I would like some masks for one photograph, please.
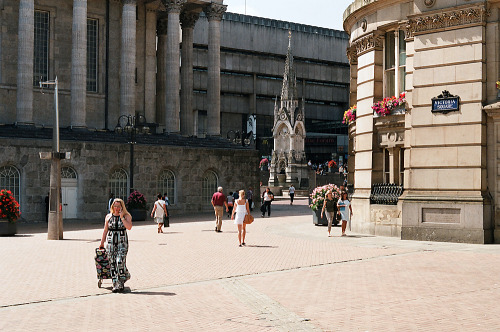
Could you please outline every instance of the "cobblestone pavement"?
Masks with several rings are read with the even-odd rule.
[[[153,222],[139,222],[129,231],[130,247],[127,264],[132,275],[125,294],[110,293],[111,283],[105,279],[102,289],[97,287],[94,253],[102,235],[101,220],[90,224],[74,223],[65,225],[64,241],[48,241],[42,225],[21,225],[18,236],[0,238],[0,331],[197,331],[494,331],[500,326],[500,316],[496,314],[496,301],[500,296],[500,246],[408,241],[350,233],[348,237],[340,237],[340,227],[333,228],[333,237],[328,238],[326,228],[312,225],[312,217],[304,199],[299,199],[293,207],[284,200],[273,203],[273,216],[262,218],[255,211],[256,221],[248,227],[247,247],[238,247],[236,226],[225,216],[222,233],[215,233],[211,214],[175,218],[165,234],[157,234]]]

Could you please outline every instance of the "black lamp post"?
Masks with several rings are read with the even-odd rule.
[[[130,192],[134,191],[134,144],[136,144],[135,138],[137,134],[148,134],[150,130],[149,126],[147,124],[146,118],[142,115],[139,114],[134,116],[130,115],[121,115],[118,119],[118,121],[114,131],[118,134],[124,134],[128,135],[128,144],[130,144],[130,184]],[[122,127],[120,123],[126,119],[127,121],[126,125]]]

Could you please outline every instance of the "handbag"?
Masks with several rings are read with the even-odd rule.
[[[250,214],[246,214],[248,215],[245,215],[244,219],[243,223],[244,221],[244,224],[250,224],[254,221],[254,217]]]

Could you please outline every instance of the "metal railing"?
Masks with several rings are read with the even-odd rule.
[[[381,183],[377,184],[373,184],[371,188],[370,200],[371,204],[396,205],[400,196],[402,195],[403,191],[403,186],[397,184],[391,183]]]

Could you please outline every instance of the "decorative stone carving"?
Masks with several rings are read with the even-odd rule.
[[[375,31],[359,38],[351,44],[351,48],[348,48],[347,55],[351,64],[357,64],[357,57],[373,50],[382,50],[384,37],[381,31]]]
[[[408,22],[407,28],[409,32],[415,35],[434,32],[441,29],[448,28],[458,27],[466,25],[477,25],[486,24],[486,17],[490,14],[485,4],[481,4],[472,7],[449,11],[436,11],[431,14],[427,13],[423,15],[417,15],[410,18]]]
[[[364,18],[361,22],[361,27],[363,32],[365,32],[367,29],[367,20],[365,19]]]
[[[165,7],[167,12],[180,13],[182,6],[186,1],[187,0],[162,0],[162,2]]]
[[[224,13],[225,13],[227,9],[227,5],[224,5],[215,3],[211,3],[211,4],[207,6],[203,9],[209,21],[215,20],[217,21],[221,21]]]
[[[434,0],[424,0],[424,5],[429,8],[433,6],[435,6],[433,5],[437,2]]]
[[[180,23],[182,28],[185,29],[194,28],[195,25],[199,17],[199,13],[195,12],[190,12],[182,11],[180,17]]]

